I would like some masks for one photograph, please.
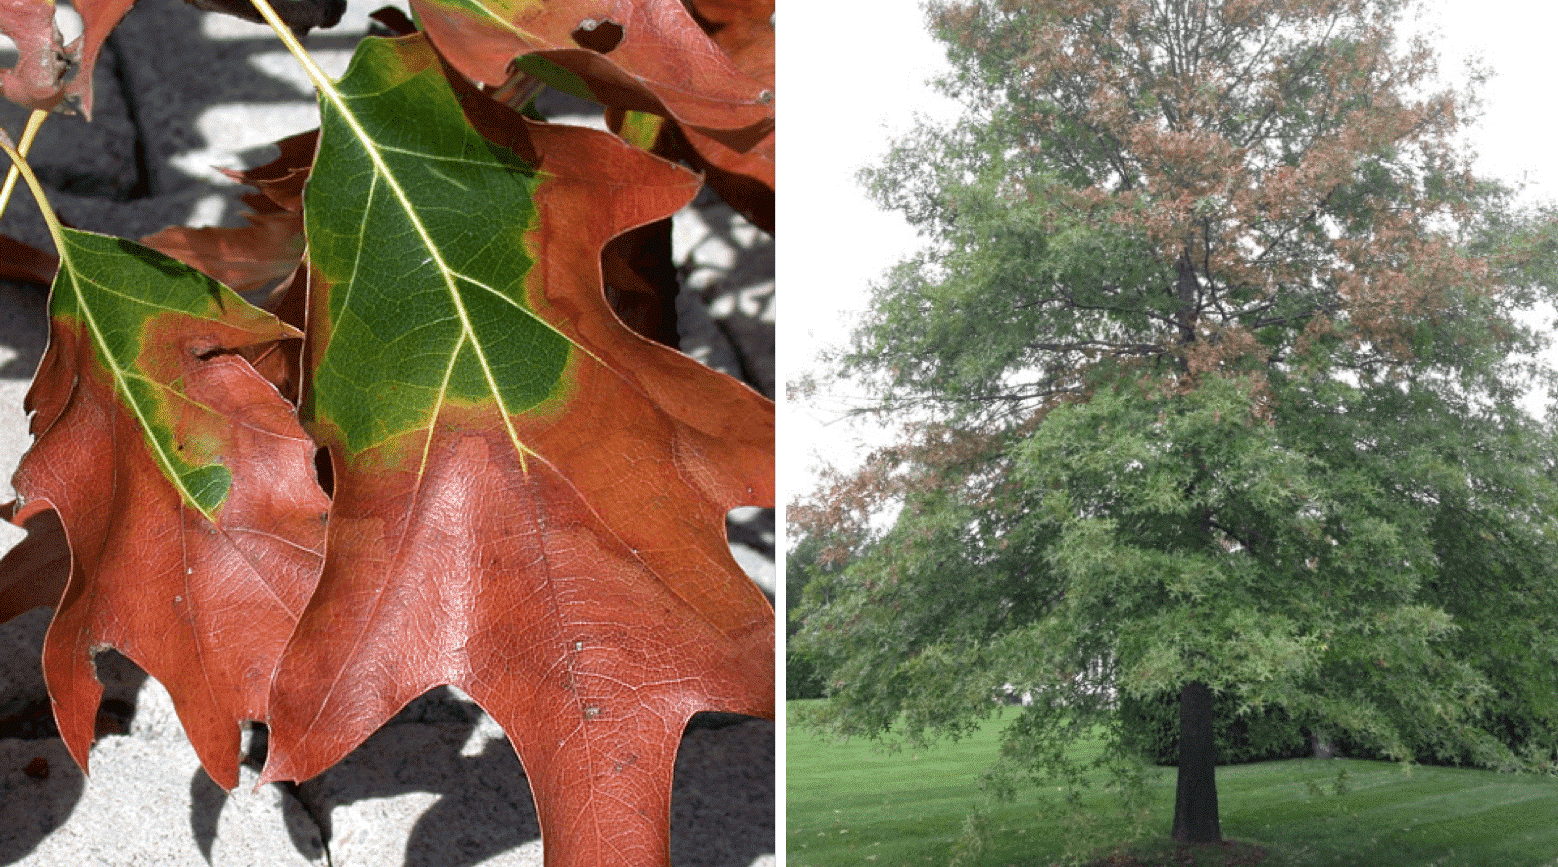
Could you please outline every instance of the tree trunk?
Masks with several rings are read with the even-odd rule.
[[[1180,701],[1181,727],[1176,802],[1172,836],[1178,843],[1213,843],[1221,841],[1215,774],[1216,763],[1211,692],[1204,683],[1192,682],[1182,686]]]

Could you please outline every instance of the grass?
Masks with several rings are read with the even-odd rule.
[[[1222,833],[1239,844],[1189,853],[1177,851],[1166,835],[1172,819],[1174,776],[1169,768],[1155,784],[1148,827],[1156,834],[1136,845],[1097,851],[1093,863],[1136,867],[1253,864],[1278,867],[1558,867],[1558,779],[1468,769],[1408,766],[1373,761],[1301,759],[1218,768]],[[793,726],[787,738],[787,863],[796,867],[947,864],[966,817],[983,801],[976,781],[993,759],[1000,727],[1016,714],[1011,711],[966,740],[919,751],[886,752],[868,741],[837,742]],[[1046,867],[1064,858],[1069,827],[1062,816],[1023,792],[1015,803],[989,806],[988,847],[978,864],[993,867]],[[1084,807],[1106,823],[1111,802],[1101,795]]]

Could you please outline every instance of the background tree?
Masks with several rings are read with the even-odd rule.
[[[801,630],[804,620],[799,616],[807,588],[814,584],[823,593],[828,581],[818,579],[841,571],[855,555],[851,543],[859,538],[852,532],[847,539],[833,535],[808,535],[800,528],[792,526],[789,549],[785,558],[786,604],[786,635],[791,638]],[[808,655],[797,647],[786,644],[786,696],[787,700],[820,698],[825,691],[821,673]],[[826,597],[812,600],[813,605],[827,604]]]
[[[1504,766],[1557,748],[1544,679],[1558,650],[1551,606],[1554,496],[1550,428],[1521,409],[1528,390],[1548,383],[1526,312],[1554,287],[1551,215],[1516,213],[1508,189],[1474,176],[1460,136],[1474,107],[1472,94],[1436,89],[1433,52],[1395,31],[1407,3],[1390,0],[970,0],[927,7],[955,70],[940,85],[970,110],[952,127],[921,126],[865,176],[882,205],[902,211],[928,243],[882,281],[841,369],[874,387],[882,410],[910,421],[907,439],[794,507],[794,521],[820,533],[870,504],[897,517],[849,568],[823,578],[796,645],[826,669],[831,701],[817,718],[844,733],[958,734],[992,711],[991,689],[1007,682],[1038,697],[1006,735],[1006,768],[1072,775],[1066,746],[1101,724],[1120,758],[1116,696],[1181,695],[1183,723],[1174,837],[1187,842],[1218,840],[1211,695],[1232,692],[1245,708],[1280,707],[1304,723],[1400,758],[1430,755]],[[1515,661],[1480,643],[1503,621],[1529,651]]]

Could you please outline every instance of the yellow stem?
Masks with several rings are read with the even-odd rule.
[[[305,72],[318,89],[325,90],[329,84],[329,78],[302,46],[289,26],[285,24],[267,0],[253,0],[253,4],[283,43],[303,67]]]
[[[30,149],[37,133],[49,112],[41,110],[34,110],[29,117],[16,150],[18,154],[24,160]],[[5,211],[20,174],[19,168],[14,163],[7,174],[3,187],[0,187],[0,216]]]
[[[13,171],[19,171],[32,192],[55,244],[57,253],[62,260],[67,256],[63,240],[62,227],[47,199],[40,181],[26,161],[24,156],[11,142],[8,136],[0,130],[0,150],[10,157],[13,165]],[[36,133],[36,127],[42,123],[36,118],[42,112],[34,112],[23,138],[24,147],[31,144],[31,138],[26,132]],[[11,188],[8,183],[6,193]]]

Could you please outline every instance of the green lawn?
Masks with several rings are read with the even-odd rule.
[[[1558,779],[1481,771],[1348,760],[1294,760],[1219,768],[1218,780],[1224,836],[1260,846],[1270,867],[1558,867]],[[976,780],[992,759],[1001,719],[970,739],[921,751],[883,752],[865,741],[835,742],[798,727],[789,728],[787,746],[787,858],[792,867],[945,864],[966,817],[981,800]],[[990,845],[980,865],[1046,867],[1061,858],[1065,851],[1062,819],[1019,797],[1018,803],[997,805],[989,815]],[[1165,838],[1172,818],[1174,776],[1169,768],[1157,783],[1150,828]],[[1167,839],[1149,838],[1145,850],[1168,849]],[[1101,799],[1089,806],[1105,816],[1109,803]],[[1340,771],[1346,771],[1341,794],[1335,786]]]

